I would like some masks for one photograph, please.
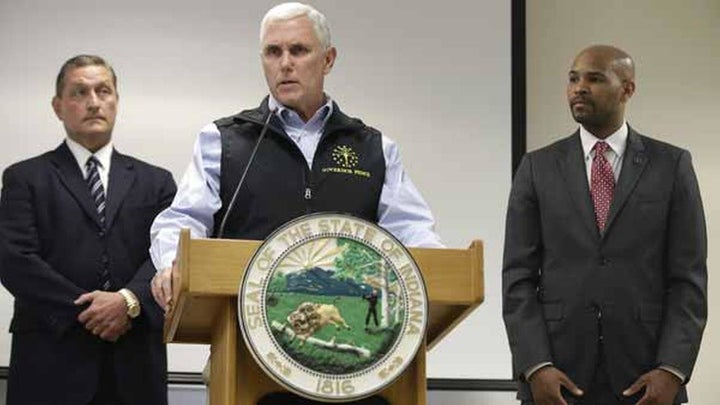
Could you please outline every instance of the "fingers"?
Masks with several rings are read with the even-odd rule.
[[[97,295],[97,291],[87,293],[83,294],[73,302],[77,305],[84,305],[89,303],[91,305],[79,314],[77,319],[80,323],[85,324],[88,320],[94,316],[94,311],[92,307],[92,304],[95,299]]]
[[[629,387],[624,391],[623,390],[623,395],[626,396],[631,396],[635,394],[641,390],[647,383],[643,375],[639,378]]]
[[[91,317],[85,322],[84,326],[86,329],[96,335],[102,330],[101,325],[105,323],[105,320],[97,317]]]
[[[530,381],[534,402],[538,405],[568,405],[563,397],[560,389],[564,386],[576,396],[580,396],[584,394],[565,373],[552,366],[548,366],[542,368],[534,373]]]
[[[96,294],[96,291],[92,291],[94,292],[85,293],[79,296],[74,302],[75,305],[82,305],[86,303],[91,302],[94,298]]]
[[[85,325],[86,329],[92,331],[99,325],[101,325],[126,318],[126,305],[124,300],[120,294],[116,292],[109,292],[95,291],[91,293],[85,294],[76,300],[80,302],[89,303],[89,306],[82,311],[78,316],[78,321]]]
[[[132,325],[129,319],[127,319],[121,322],[116,322],[112,323],[98,333],[92,332],[96,335],[102,339],[108,341],[113,342],[117,341],[117,340],[131,329]]]
[[[638,405],[650,405],[654,403],[648,394],[647,391],[643,397],[635,404]]]
[[[78,321],[83,324],[84,328],[94,335],[99,337],[104,340],[113,342],[129,330],[131,326],[126,313],[126,305],[124,299],[119,293],[111,292],[94,291],[92,292],[83,294],[73,302],[77,305],[81,305],[90,304],[78,316]]]
[[[160,273],[158,272],[153,277],[151,281],[151,290],[153,297],[158,305],[162,308],[166,310],[165,300],[160,282],[160,276],[159,278]]]
[[[644,389],[643,397],[635,405],[644,405],[667,404],[673,403],[674,399],[677,395],[681,382],[679,378],[666,370],[660,369],[654,369],[641,376],[636,382],[623,392],[623,395],[630,396]]]
[[[574,395],[577,396],[582,396],[583,392],[566,374],[562,373],[561,374],[560,383]]]
[[[167,312],[170,303],[172,299],[172,268],[167,268],[156,273],[151,282],[151,291],[156,302]]]
[[[89,308],[87,309],[86,309],[79,314],[77,320],[82,324],[86,324],[87,321],[92,318],[92,313],[91,313]]]
[[[165,296],[165,302],[167,308],[172,300],[172,269],[165,269],[162,275],[162,286],[163,292]]]

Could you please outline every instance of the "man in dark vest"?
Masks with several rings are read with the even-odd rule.
[[[410,246],[441,247],[441,241],[433,230],[434,221],[430,210],[403,168],[396,144],[377,130],[364,124],[361,120],[347,116],[324,91],[324,77],[332,70],[337,53],[331,42],[329,29],[325,16],[312,7],[299,3],[285,3],[272,8],[263,19],[260,32],[262,66],[270,94],[255,108],[215,121],[202,129],[195,144],[193,158],[171,206],[156,218],[151,230],[151,256],[159,271],[152,282],[152,291],[158,303],[167,310],[172,295],[171,274],[180,228],[190,228],[193,237],[215,236],[261,240],[286,221],[309,213],[327,211],[348,213],[380,225],[392,233],[403,243]],[[229,206],[265,121],[269,118],[268,129],[230,211]],[[227,213],[227,221],[221,232],[220,224]]]

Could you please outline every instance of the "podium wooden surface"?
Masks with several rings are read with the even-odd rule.
[[[211,405],[255,405],[260,398],[268,393],[286,391],[258,366],[239,335],[237,311],[237,295],[245,267],[262,241],[211,239],[191,239],[188,230],[182,230],[180,238],[176,267],[173,272],[173,305],[165,323],[165,342],[171,343],[211,344],[211,381],[209,389]],[[473,241],[468,249],[408,248],[421,271],[426,285],[430,304],[426,341],[420,348],[416,357],[401,376],[379,394],[389,400],[392,405],[426,405],[426,351],[433,347],[483,301],[484,295],[482,241]]]

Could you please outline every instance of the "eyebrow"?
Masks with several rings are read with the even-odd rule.
[[[603,76],[607,75],[603,71],[599,70],[591,70],[583,71],[571,70],[567,73],[570,75],[580,75],[582,74],[596,76]]]

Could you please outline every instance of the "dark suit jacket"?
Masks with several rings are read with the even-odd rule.
[[[706,229],[699,190],[689,152],[641,135],[629,128],[626,151],[604,234],[600,234],[596,227],[579,133],[525,156],[515,176],[508,206],[503,273],[503,313],[512,353],[515,378],[522,380],[522,372],[542,362],[552,362],[583,389],[587,390],[599,360],[598,339],[602,333],[604,361],[614,393],[619,394],[644,373],[660,365],[675,367],[689,377],[693,370],[707,316]],[[518,396],[525,401],[532,397],[529,388],[523,381]],[[675,401],[686,401],[684,386]]]
[[[175,184],[169,172],[116,152],[112,154],[106,208],[106,230],[100,227],[95,207],[76,161],[64,141],[56,150],[13,165],[4,171],[0,206],[0,274],[3,284],[15,297],[15,310],[10,329],[13,336],[8,387],[8,404],[87,404],[96,391],[102,354],[111,352],[117,384],[126,404],[167,404],[165,347],[162,341],[163,314],[152,298],[149,283],[155,271],[148,254],[150,225],[155,216],[170,203],[175,192]],[[72,303],[82,293],[100,289],[98,273],[103,266],[109,268],[113,290],[128,288],[141,300],[142,314],[132,321],[132,328],[115,343],[107,343],[87,332],[76,319],[82,309]]]

